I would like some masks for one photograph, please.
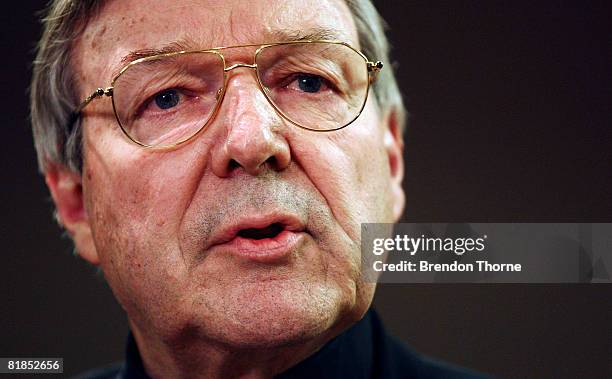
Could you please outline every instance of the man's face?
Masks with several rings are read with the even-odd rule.
[[[253,69],[241,68],[230,72],[224,100],[215,119],[189,143],[172,150],[147,150],[126,140],[116,123],[108,97],[90,104],[84,115],[84,142],[83,197],[94,247],[76,246],[98,260],[114,293],[127,312],[136,332],[154,333],[166,341],[180,340],[181,336],[197,336],[231,345],[248,346],[276,345],[308,339],[328,331],[341,329],[362,316],[370,303],[375,287],[360,280],[360,223],[397,221],[398,198],[391,189],[398,179],[390,171],[389,145],[395,143],[371,93],[361,117],[348,127],[332,133],[318,133],[297,128],[280,117],[260,92]],[[342,1],[299,0],[279,1],[166,1],[110,1],[91,22],[74,50],[73,63],[78,73],[78,86],[81,96],[100,86],[107,85],[124,57],[131,51],[164,46],[179,40],[197,41],[200,48],[270,42],[274,33],[331,29],[340,38],[358,48],[357,32],[349,10]],[[253,48],[228,50],[226,61],[252,63]]]

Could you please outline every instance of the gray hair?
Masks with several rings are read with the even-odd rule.
[[[53,0],[45,12],[46,16],[42,19],[43,33],[37,48],[37,54],[33,64],[33,74],[30,91],[30,110],[33,133],[40,171],[45,174],[50,165],[58,165],[66,167],[76,172],[80,172],[82,167],[81,133],[80,120],[71,126],[72,113],[81,101],[76,90],[75,73],[71,60],[72,47],[90,19],[96,15],[104,1],[100,0]],[[345,0],[354,18],[362,51],[368,58],[390,63],[388,42],[384,32],[384,22],[374,7],[370,0]],[[394,108],[398,124],[403,128],[405,112],[402,100],[391,65],[387,64],[378,76],[373,89],[376,98],[383,112]]]

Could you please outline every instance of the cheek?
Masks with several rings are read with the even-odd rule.
[[[360,224],[366,222],[391,222],[390,170],[384,143],[384,130],[373,102],[368,102],[361,117],[351,125],[339,131],[327,134],[301,135],[295,138],[302,139],[302,143],[296,143],[294,149],[295,157],[319,192],[323,195],[337,220],[353,240],[357,240],[360,232]],[[309,143],[304,143],[304,138]]]
[[[85,179],[91,197],[96,199],[91,206],[98,207],[94,211],[96,218],[105,219],[130,230],[132,229],[144,235],[154,235],[163,232],[167,235],[176,235],[176,233],[167,233],[173,228],[177,228],[189,202],[198,185],[206,164],[207,146],[203,144],[192,148],[163,151],[144,149],[131,143],[110,128],[92,128],[95,142],[88,135],[85,153]]]
[[[181,173],[170,170],[167,174],[163,167],[155,167],[151,165],[143,165],[134,161],[127,160],[120,163],[116,162],[96,163],[88,165],[86,173],[89,180],[89,196],[95,222],[100,226],[109,223],[120,229],[124,234],[129,231],[147,234],[170,227],[176,218],[176,212],[181,200],[181,195],[178,190],[183,180]],[[166,175],[166,180],[161,179]]]
[[[385,198],[390,182],[390,170],[387,152],[385,146],[385,128],[380,119],[378,107],[370,97],[361,116],[354,125],[350,125],[346,135],[338,142],[346,152],[357,183],[356,191],[361,193],[361,197],[371,199],[380,197]]]
[[[177,299],[184,285],[181,281],[186,267],[178,239],[178,230],[192,193],[199,182],[199,173],[206,162],[194,149],[164,153],[116,147],[112,150],[101,143],[85,151],[84,180],[84,196],[95,242],[105,276],[120,302],[127,311],[149,307],[164,308],[159,299]],[[135,315],[148,313],[136,311],[129,313]],[[134,303],[128,299],[142,299]]]

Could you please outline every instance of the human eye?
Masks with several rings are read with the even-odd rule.
[[[332,61],[320,58],[297,56],[288,56],[274,59],[264,59],[260,66],[262,82],[269,90],[285,92],[288,91],[303,95],[318,95],[329,94],[341,91],[343,79],[342,74],[336,65]]]
[[[293,79],[288,86],[291,89],[293,89],[307,93],[317,93],[329,89],[330,85],[325,79],[320,76],[311,74],[301,73],[295,75]]]
[[[181,95],[177,89],[172,88],[159,92],[153,96],[153,102],[158,109],[162,110],[166,110],[177,106],[181,99]]]
[[[199,91],[185,87],[175,86],[155,91],[152,95],[144,94],[144,99],[136,108],[134,115],[135,118],[140,118],[163,117],[168,116],[180,111],[192,103],[197,101],[199,97]]]
[[[267,73],[264,82],[267,88],[276,92],[284,92],[304,96],[321,96],[338,92],[338,87],[337,82],[333,75],[322,70],[310,68],[286,68],[276,67],[275,69]]]

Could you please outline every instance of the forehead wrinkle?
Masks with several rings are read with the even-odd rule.
[[[112,77],[117,76],[123,67],[136,60],[152,56],[183,51],[199,50],[216,48],[222,46],[212,46],[196,41],[202,39],[194,38],[191,34],[158,47],[149,47],[130,51],[121,58],[119,64],[114,67]],[[303,41],[308,40],[337,40],[346,41],[348,38],[345,33],[334,29],[322,27],[318,27],[304,30],[295,30],[286,28],[266,31],[266,37],[258,43]],[[250,43],[253,41],[245,41],[245,43]]]
[[[280,42],[304,41],[307,40],[339,40],[345,42],[350,42],[350,37],[340,30],[326,27],[314,27],[305,29],[297,30],[286,28],[268,31],[268,35],[272,38]]]
[[[352,17],[344,19],[343,15],[335,15],[332,21],[317,16],[304,18],[305,26],[292,28],[285,18],[292,12],[286,12],[284,7],[277,9],[270,9],[264,14],[252,13],[248,14],[250,22],[245,20],[245,14],[243,9],[218,4],[212,9],[227,22],[212,22],[203,24],[201,19],[194,21],[188,17],[183,21],[185,26],[179,29],[176,41],[170,41],[164,45],[145,45],[141,48],[130,52],[116,52],[114,61],[106,65],[106,71],[112,80],[126,64],[136,59],[160,53],[165,53],[186,50],[196,50],[237,44],[258,43],[324,39],[339,40],[350,43],[359,49]],[[168,9],[184,8],[196,3],[189,0],[186,4],[176,5]],[[346,14],[351,15],[344,1],[337,1],[337,5],[344,9]],[[145,16],[139,19],[140,22],[151,19]],[[102,15],[109,8],[105,7],[98,15]],[[249,22],[251,27],[244,27]],[[219,21],[219,17],[215,17],[215,21]],[[336,14],[334,9],[331,14]],[[112,14],[109,20],[113,20]],[[123,25],[128,21],[122,21]]]
[[[306,40],[338,40],[353,44],[357,41],[353,38],[355,25],[352,14],[344,1],[325,1],[318,0],[317,6],[310,10],[314,15],[305,16],[306,9],[298,9],[294,6],[290,6],[289,2],[270,7],[263,14],[257,13],[262,9],[252,9],[246,14],[244,8],[229,7],[227,27],[224,31],[224,36],[230,36],[233,42],[239,44],[301,41]],[[328,13],[333,18],[324,17]]]
[[[238,17],[235,12],[234,9],[230,9],[228,18],[229,22],[228,24],[229,26],[229,33],[235,42],[241,39],[236,33],[237,25],[238,27],[244,24],[243,20],[237,21],[234,17]],[[253,38],[253,32],[249,29],[251,28],[247,28],[247,31],[249,31],[247,39]],[[248,41],[244,41],[244,43],[255,42],[252,40]]]
[[[117,76],[123,67],[132,62],[139,59],[162,54],[173,53],[182,51],[197,50],[201,48],[202,44],[196,41],[196,39],[189,35],[188,35],[175,40],[158,47],[148,47],[132,50],[122,56],[119,62],[113,65],[114,69],[111,71],[113,72],[112,77]]]

